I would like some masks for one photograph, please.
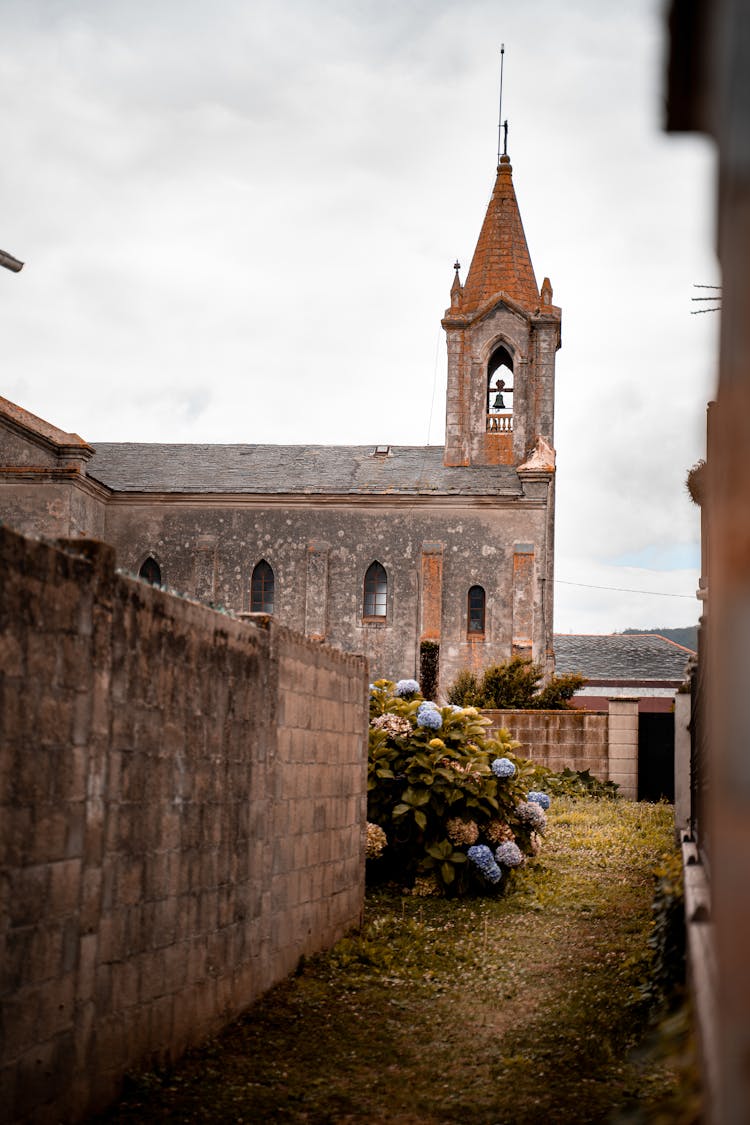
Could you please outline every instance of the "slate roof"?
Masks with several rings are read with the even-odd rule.
[[[554,634],[554,646],[557,674],[579,672],[589,680],[635,681],[658,680],[682,681],[688,659],[693,655],[693,651],[657,634],[576,635]]]
[[[117,492],[206,493],[309,495],[353,494],[358,495],[383,494],[520,496],[522,491],[516,469],[506,466],[444,467],[442,447],[391,447],[388,456],[374,456],[374,446],[311,446],[129,443],[94,443],[95,454],[87,468],[87,474]]]

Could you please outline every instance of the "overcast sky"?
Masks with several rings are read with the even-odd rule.
[[[440,325],[458,256],[465,277],[495,176],[500,44],[505,43],[504,101],[516,190],[538,282],[548,274],[563,315],[563,346],[557,362],[557,452],[556,629],[572,633],[687,624],[697,621],[698,515],[684,488],[686,470],[704,454],[705,406],[715,387],[717,314],[691,315],[698,285],[718,285],[713,226],[714,154],[705,138],[668,136],[661,131],[665,40],[660,0],[611,4],[596,0],[72,0],[0,0],[0,247],[27,262],[21,275],[0,270],[1,394],[86,440],[443,444],[446,345]],[[600,586],[681,595],[666,597],[591,588]]]

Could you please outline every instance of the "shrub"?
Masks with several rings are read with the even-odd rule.
[[[488,667],[480,679],[470,670],[461,670],[447,694],[449,702],[459,705],[498,709],[567,709],[574,694],[586,681],[577,673],[551,677],[545,685],[539,686],[543,673],[541,665],[515,656],[509,661]]]
[[[420,670],[421,684],[425,695],[429,698],[435,697],[438,693],[439,675],[439,656],[440,646],[436,641],[425,640],[420,643]]]
[[[489,737],[489,722],[473,707],[443,706],[424,700],[412,681],[378,681],[371,688],[368,775],[368,822],[381,828],[388,842],[380,858],[373,858],[369,866],[370,877],[396,879],[403,885],[434,888],[453,894],[490,890],[500,885],[500,873],[491,850],[505,840],[514,841],[523,853],[532,854],[534,836],[541,824],[523,808],[531,784],[533,764],[513,757],[514,744],[506,730]]]
[[[676,850],[664,857],[654,873],[655,885],[652,907],[652,929],[648,942],[652,959],[651,973],[648,984],[643,989],[644,995],[655,1008],[673,1008],[679,1005],[683,996],[686,977],[686,936],[684,906],[684,889],[681,853]]]
[[[550,795],[556,797],[565,796],[574,798],[579,797],[591,797],[603,799],[614,799],[618,797],[618,783],[611,781],[602,781],[591,774],[589,769],[578,772],[566,766],[560,773],[555,773],[543,766],[534,763],[530,778],[530,782],[534,789],[540,788]]]
[[[566,709],[572,706],[571,701],[574,695],[586,682],[584,677],[576,672],[559,675],[554,675],[541,689],[535,697],[532,705],[536,708],[551,710]]]
[[[491,666],[484,671],[480,688],[481,706],[487,708],[525,709],[531,707],[542,673],[540,666],[524,659],[516,657],[505,663]]]
[[[447,700],[451,704],[463,707],[471,706],[480,707],[480,688],[476,674],[467,668],[459,672],[453,684],[447,692]]]

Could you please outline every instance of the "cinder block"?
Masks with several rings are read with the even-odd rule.
[[[35,924],[48,916],[50,876],[50,869],[48,865],[37,865],[29,867],[23,867],[10,872],[10,892],[8,898],[8,915],[11,926],[19,926]]]
[[[143,891],[143,864],[140,860],[132,859],[125,855],[120,860],[117,865],[115,877],[115,903],[121,906],[133,905],[140,901]]]
[[[0,635],[0,666],[3,670],[5,676],[21,679],[26,677],[26,668],[23,635],[20,628],[14,626],[12,619],[5,622],[4,627]]]
[[[38,1109],[63,1096],[72,1072],[75,1056],[73,1034],[67,1031],[60,1035],[35,1045],[20,1056],[17,1063],[15,1093],[15,1101],[10,1110],[10,1120],[16,1120],[29,1116],[38,1120]]]
[[[0,810],[0,845],[3,867],[7,870],[46,859],[46,850],[51,846],[47,844],[39,849],[42,853],[40,858],[37,853],[33,817],[33,804],[17,807],[5,804]]]
[[[32,1045],[37,1042],[41,1031],[41,1038],[47,1038],[45,1029],[40,1029],[40,1014],[42,1007],[43,990],[37,987],[24,987],[19,989],[3,999],[2,1012],[3,1023],[4,1057],[9,1061],[15,1059]]]
[[[75,974],[70,973],[46,983],[40,993],[40,1028],[45,1038],[52,1038],[67,1029],[73,1027],[75,996]]]
[[[96,974],[98,954],[98,937],[96,933],[80,935],[79,954],[76,979],[76,999],[79,1005],[94,1000]]]
[[[150,1005],[152,1001],[170,991],[165,985],[164,959],[166,954],[164,949],[157,949],[144,952],[138,959],[137,966],[139,977],[139,1003]]]

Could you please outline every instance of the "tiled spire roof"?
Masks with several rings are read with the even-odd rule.
[[[461,313],[471,312],[478,308],[488,299],[501,290],[524,307],[534,310],[539,306],[540,298],[512,181],[512,170],[509,157],[503,154],[500,159],[493,193],[488,207],[461,298]]]

